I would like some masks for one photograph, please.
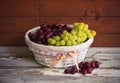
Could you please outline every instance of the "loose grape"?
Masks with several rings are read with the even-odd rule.
[[[71,41],[69,39],[66,43],[67,46],[71,46]]]
[[[65,46],[65,41],[63,40],[61,40],[60,43],[61,46]]]

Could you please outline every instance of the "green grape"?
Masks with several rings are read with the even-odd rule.
[[[47,42],[50,43],[50,42],[52,39],[53,38],[48,38]]]
[[[60,43],[61,46],[65,46],[65,41],[63,40],[61,40]]]
[[[77,43],[81,43],[81,38],[79,38],[81,37],[77,38],[76,42],[77,40]]]
[[[67,46],[71,46],[71,41],[69,39],[66,43]]]
[[[76,45],[77,43],[74,39],[72,40],[70,40],[72,45]]]
[[[49,41],[50,44],[53,45],[57,42],[55,40],[51,38]]]
[[[66,37],[65,35],[62,39],[65,41],[69,40],[68,39],[67,35]]]
[[[87,38],[87,36],[84,32],[83,38],[84,36],[84,42]]]
[[[73,26],[76,27],[77,27],[79,23],[74,23]]]
[[[79,29],[77,30],[82,30],[84,26],[84,23],[80,22],[82,23],[79,23],[77,27]]]
[[[78,31],[78,29],[76,28],[72,28],[76,31]]]
[[[79,31],[75,34],[79,37],[80,37],[84,34],[80,31]]]
[[[96,31],[92,30],[91,31],[91,35],[92,33],[93,37],[96,35]]]
[[[77,36],[75,35],[73,35],[73,39],[76,40],[77,40]]]
[[[60,42],[58,40],[55,45],[58,46],[60,46]]]
[[[64,30],[63,33],[64,36],[67,36],[69,34],[68,31]]]
[[[90,33],[91,34],[87,34],[87,36],[89,39],[93,37],[94,36]]]
[[[58,40],[59,42],[60,38],[59,36],[53,36],[53,40],[54,38],[57,42]]]
[[[72,34],[69,34],[68,37],[69,40],[72,40],[73,38]]]
[[[59,36],[62,38],[65,36],[62,34]]]
[[[89,30],[85,31],[86,34],[90,34],[91,31],[88,29]]]
[[[84,36],[82,37],[81,38],[81,42],[84,42],[86,39],[86,37]]]
[[[82,30],[85,31],[87,31],[88,30],[88,26],[89,25],[85,24]]]
[[[71,34],[74,35],[76,34],[76,31],[73,29],[72,28]]]

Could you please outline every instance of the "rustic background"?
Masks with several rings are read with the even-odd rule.
[[[115,46],[119,47],[120,45],[120,0],[0,0],[0,46],[22,46],[26,45],[24,41],[24,35],[27,30],[37,26],[41,24],[56,23],[69,23],[78,22],[82,21],[89,24],[90,28],[95,30],[97,31],[97,35],[94,42],[92,46]]]

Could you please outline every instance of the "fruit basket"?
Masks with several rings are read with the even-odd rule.
[[[28,33],[37,33],[35,32],[41,28],[39,25],[38,27],[36,27],[27,31],[25,35],[25,41],[29,48],[33,53],[36,61],[41,64],[45,66],[59,68],[65,68],[70,66],[77,65],[77,63],[79,63],[84,60],[86,54],[91,44],[93,43],[94,37],[88,39],[84,42],[76,45],[68,46],[59,46],[45,45],[36,43],[32,41],[31,40],[28,35],[30,34]]]

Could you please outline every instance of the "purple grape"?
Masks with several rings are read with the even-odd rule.
[[[41,25],[40,26],[42,31],[46,31],[47,29],[47,25],[43,24]]]
[[[97,61],[95,61],[95,68],[99,68],[100,63]]]
[[[38,40],[42,40],[44,37],[44,35],[42,34],[38,36]]]
[[[84,69],[80,72],[84,75],[87,74],[87,70],[85,69]]]
[[[80,69],[82,69],[84,65],[83,61],[82,63],[81,61],[78,65]]]
[[[95,66],[95,61],[91,61],[90,64],[90,65],[94,70]]]
[[[88,62],[84,62],[84,67],[86,68],[90,67],[90,63]]]
[[[65,74],[69,74],[71,70],[72,69],[67,68],[69,69],[65,69],[64,72]]]
[[[76,66],[72,66],[70,73],[73,74],[74,74],[78,71],[77,70]]]
[[[90,74],[91,72],[92,74],[93,68],[92,67],[88,67],[86,70],[88,71],[86,72]]]

